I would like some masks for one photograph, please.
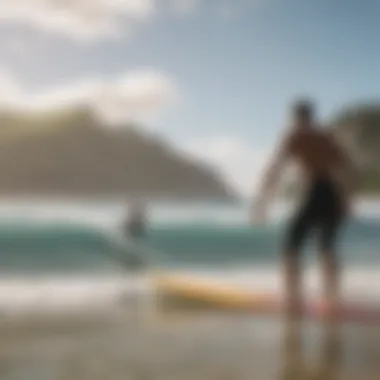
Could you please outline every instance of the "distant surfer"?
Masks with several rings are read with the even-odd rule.
[[[130,205],[128,212],[127,219],[124,226],[126,235],[134,239],[142,239],[145,237],[147,228],[146,224],[146,206],[140,200],[139,202],[135,202]]]
[[[273,161],[267,171],[254,208],[255,217],[263,221],[266,216],[267,205],[271,195],[277,184],[285,164],[291,159],[300,167],[306,184],[306,190],[300,206],[289,223],[287,228],[284,251],[285,277],[285,294],[287,311],[293,315],[301,312],[300,265],[300,251],[307,235],[313,230],[317,229],[324,279],[324,300],[323,304],[328,315],[337,310],[339,296],[338,291],[338,265],[335,246],[339,231],[350,209],[355,185],[354,167],[350,159],[334,140],[328,131],[318,128],[314,118],[314,108],[312,103],[306,100],[295,103],[292,113],[292,122],[290,130],[282,141]]]

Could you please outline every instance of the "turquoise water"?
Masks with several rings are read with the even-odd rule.
[[[248,223],[246,210],[243,206],[219,205],[171,205],[151,207],[150,217],[152,222],[142,246],[138,247],[115,233],[118,228],[117,221],[121,218],[117,213],[123,207],[112,204],[108,205],[76,207],[74,216],[70,209],[50,206],[48,218],[46,214],[46,208],[34,207],[33,212],[18,207],[19,217],[14,208],[2,213],[0,207],[0,271],[11,273],[23,272],[102,272],[122,270],[136,266],[137,261],[143,261],[151,266],[174,267],[214,268],[237,267],[247,265],[270,265],[277,264],[281,257],[281,247],[286,226],[286,214],[278,208],[272,220],[267,225],[254,227]],[[350,220],[344,227],[339,245],[339,253],[347,265],[380,265],[380,217],[371,214],[375,207],[363,208],[354,219]],[[305,251],[305,261],[311,263],[317,259],[312,236]]]
[[[145,244],[161,252],[160,259],[167,265],[212,265],[216,266],[225,265],[240,265],[246,263],[264,264],[279,260],[284,233],[286,229],[286,223],[283,222],[264,227],[236,226],[229,227],[223,226],[214,226],[198,224],[192,226],[157,228],[150,230]],[[343,259],[352,264],[368,263],[380,266],[380,220],[373,218],[362,218],[350,222],[343,228],[339,245],[339,253]],[[315,260],[315,245],[313,241],[316,236],[311,236],[305,248],[305,254],[306,260],[311,261]]]
[[[163,268],[168,270],[202,276],[257,289],[262,288],[281,291],[280,261],[281,249],[288,208],[277,205],[267,226],[250,226],[246,205],[198,204],[168,204],[150,205],[149,219],[151,223],[144,243],[138,246],[122,237],[120,229],[125,207],[121,202],[107,202],[47,204],[26,202],[14,204],[0,204],[0,306],[9,305],[25,308],[27,304],[40,308],[49,304],[66,306],[73,302],[82,307],[85,300],[95,300],[96,305],[115,300],[128,289],[135,289],[136,277],[143,265],[151,269]],[[359,205],[356,216],[343,228],[339,251],[344,269],[343,284],[345,295],[363,300],[372,297],[373,301],[380,300],[380,202],[374,202]],[[305,252],[304,259],[306,266],[305,278],[307,291],[313,293],[319,289],[319,281],[315,248],[311,238]]]

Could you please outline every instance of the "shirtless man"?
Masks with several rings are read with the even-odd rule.
[[[255,216],[264,219],[270,194],[275,188],[285,164],[291,159],[300,167],[305,178],[307,191],[301,205],[289,224],[286,236],[284,257],[285,269],[285,287],[287,312],[293,314],[301,312],[300,275],[300,250],[307,234],[314,228],[318,229],[318,234],[324,280],[324,304],[329,315],[335,311],[339,297],[338,290],[338,266],[335,248],[335,243],[338,233],[350,206],[354,186],[353,165],[349,159],[327,132],[320,129],[315,125],[312,104],[307,101],[301,101],[294,105],[292,126],[287,136],[281,143],[278,151],[264,178],[263,184],[255,206]]]

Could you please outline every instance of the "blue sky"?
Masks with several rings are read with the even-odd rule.
[[[287,122],[287,107],[294,98],[301,95],[311,96],[316,100],[323,122],[341,107],[352,102],[379,98],[380,83],[377,79],[380,65],[380,49],[375,42],[380,33],[380,4],[374,0],[121,0],[78,0],[63,6],[56,0],[24,0],[14,3],[0,0],[0,80],[4,91],[0,103],[56,106],[60,102],[87,101],[109,113],[117,108],[112,99],[117,98],[126,114],[119,117],[138,119],[144,126],[166,136],[183,149],[215,166],[243,191],[248,191],[253,184],[271,146]]]

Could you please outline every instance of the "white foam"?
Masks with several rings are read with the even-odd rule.
[[[28,200],[0,201],[0,213],[1,217],[20,218],[24,220],[34,220],[79,222],[106,227],[117,225],[125,215],[126,205],[120,201],[110,202],[78,202],[69,200],[60,202]],[[247,202],[239,205],[216,205],[204,203],[194,204],[169,204],[152,203],[149,208],[149,220],[154,225],[200,223],[205,223],[217,225],[248,225],[250,216],[249,212],[250,206]],[[372,199],[361,199],[356,203],[355,213],[360,216],[380,217],[380,200]],[[275,201],[271,208],[271,216],[274,221],[279,220],[288,214],[294,205],[281,201]]]
[[[154,293],[154,288],[149,276],[143,275],[127,276],[60,277],[40,278],[3,278],[0,282],[0,311],[23,312],[31,310],[59,310],[97,308],[101,309],[116,304],[128,295],[136,298],[151,297]],[[282,295],[282,279],[278,268],[267,268],[248,268],[242,269],[202,271],[198,270],[190,270],[178,272],[187,275],[191,274],[195,278],[212,281],[217,284],[236,286],[254,291],[267,291]],[[343,299],[352,300],[379,304],[380,296],[380,279],[377,268],[350,268],[343,273],[342,281]],[[321,282],[320,273],[316,267],[306,269],[304,274],[305,296],[313,297],[319,294],[321,290]]]
[[[122,296],[124,297],[129,294],[136,296],[143,296],[149,294],[152,290],[149,280],[145,275],[131,277],[119,276],[65,277],[35,278],[11,277],[0,280],[0,311],[6,311],[19,312],[31,310],[49,310],[86,309],[96,307],[103,308],[116,303]]]
[[[90,304],[102,305],[113,302],[126,292],[131,292],[141,296],[153,290],[147,285],[146,279],[120,276],[93,276],[95,277],[35,278],[0,278],[0,309],[24,310],[30,308],[83,308]],[[4,217],[19,217],[24,220],[66,220],[96,224],[111,228],[118,220],[124,209],[122,202],[100,205],[71,203],[54,204],[46,202],[26,202],[0,203],[0,214]],[[210,222],[234,225],[248,223],[248,206],[232,207],[207,207],[203,205],[198,207],[152,207],[152,223],[182,223],[202,220]],[[202,271],[195,270],[191,273],[218,281],[253,289],[262,289],[281,293],[282,283],[279,268],[269,267],[261,268],[246,266],[248,267],[228,270],[206,269]],[[380,301],[380,278],[377,267],[356,267],[347,269],[343,274],[343,293],[346,298],[354,298],[374,302]],[[380,201],[363,200],[357,203],[357,215],[380,217]],[[305,273],[305,279],[307,294],[311,295],[319,293],[321,282],[317,268],[310,268]],[[277,204],[273,213],[273,219],[282,218],[289,210],[289,205]]]

